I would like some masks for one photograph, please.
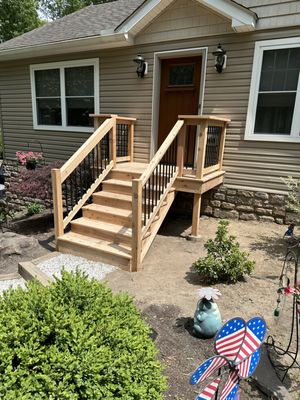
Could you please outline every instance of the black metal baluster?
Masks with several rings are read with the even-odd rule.
[[[146,184],[143,188],[143,201],[142,205],[143,209],[143,213],[144,227],[146,224]]]
[[[64,190],[65,200],[66,210],[68,214],[69,212],[69,208],[68,195],[67,182],[67,178],[64,182]]]

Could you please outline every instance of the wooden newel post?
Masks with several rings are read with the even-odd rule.
[[[196,179],[203,179],[203,174],[205,163],[206,147],[207,141],[208,121],[206,120],[201,123],[200,132],[200,136],[198,144],[197,158],[196,175]],[[192,226],[191,235],[197,237],[199,234],[200,212],[201,208],[201,193],[195,193],[194,196],[193,207]]]
[[[179,132],[177,144],[177,158],[178,176],[180,177],[183,175],[184,163],[185,148],[186,134],[186,125],[183,125],[180,132]]]
[[[138,179],[133,179],[132,184],[132,262],[131,271],[135,272],[139,270],[141,264],[142,242],[142,181]]]
[[[54,219],[55,237],[56,239],[64,234],[63,217],[63,204],[62,191],[61,174],[60,169],[52,169],[51,172],[52,180],[53,202]]]
[[[219,162],[219,170],[222,170],[223,162],[224,151],[225,145],[226,132],[227,126],[227,122],[224,122],[224,124],[222,128],[220,144],[219,149],[218,164]]]

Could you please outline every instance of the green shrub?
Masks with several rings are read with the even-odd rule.
[[[218,226],[215,239],[214,240],[210,239],[206,242],[204,246],[207,251],[207,256],[199,259],[192,265],[206,281],[213,283],[220,281],[225,282],[236,282],[252,272],[256,263],[248,259],[248,254],[240,250],[240,246],[235,237],[231,235],[228,235],[228,228],[229,222],[225,220],[221,220]]]
[[[32,203],[30,203],[26,204],[27,211],[27,215],[30,216],[40,213],[43,209],[44,208],[42,204],[34,202]]]
[[[287,202],[290,209],[295,212],[295,213],[300,214],[300,179],[298,178],[294,178],[290,176],[290,177],[284,179],[284,181],[289,191],[288,194]]]
[[[100,399],[111,400],[115,399],[138,400],[162,400],[166,384],[162,372],[162,368],[156,357],[157,351],[149,335],[150,329],[142,319],[138,310],[129,296],[125,294],[113,295],[110,289],[97,281],[88,279],[80,273],[70,274],[63,272],[62,280],[58,280],[46,288],[36,282],[29,283],[27,291],[20,288],[5,292],[0,302],[0,398],[7,400],[31,400],[35,399],[60,400],[96,400]]]

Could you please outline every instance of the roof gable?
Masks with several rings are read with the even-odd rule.
[[[201,4],[209,8],[219,14],[231,20],[233,29],[237,32],[251,31],[255,29],[256,21],[256,14],[246,8],[231,0],[196,0]],[[129,16],[116,28],[116,32],[130,33],[135,35],[145,28],[149,23],[149,22],[155,18],[171,4],[175,0],[147,0],[140,7]]]
[[[233,32],[231,21],[227,18],[202,5],[196,0],[175,0],[157,17],[153,20],[135,37],[135,44],[152,43],[160,42],[163,38],[164,41],[171,40],[182,40],[187,38],[217,35]]]

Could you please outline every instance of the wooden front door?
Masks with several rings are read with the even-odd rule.
[[[178,119],[178,115],[189,114],[196,115],[198,114],[201,68],[201,56],[190,57],[162,60],[161,65],[160,105],[159,114],[158,147],[161,145]],[[187,132],[185,162],[186,165],[193,166],[194,160],[194,152],[196,141],[196,127],[189,127]]]

